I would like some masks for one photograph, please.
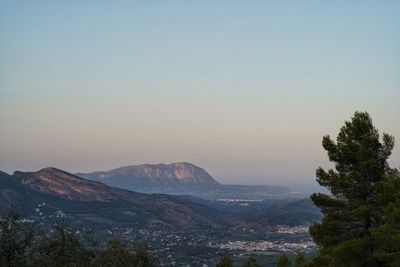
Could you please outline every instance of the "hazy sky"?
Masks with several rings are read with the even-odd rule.
[[[102,170],[130,164],[188,161],[202,166],[221,182],[248,184],[285,184],[299,190],[316,184],[314,171],[319,165],[328,166],[326,154],[320,145],[322,136],[330,133],[334,138],[343,124],[356,110],[369,112],[379,130],[393,135],[399,140],[391,160],[392,166],[400,166],[400,1],[213,1],[0,1],[0,169],[9,172],[16,170],[35,170],[48,166],[55,166],[72,172]]]

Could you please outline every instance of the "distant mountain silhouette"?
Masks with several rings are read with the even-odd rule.
[[[117,168],[107,171],[99,171],[88,173],[77,173],[78,176],[88,179],[105,183],[108,185],[143,193],[159,193],[177,195],[188,195],[213,199],[230,198],[255,199],[263,199],[271,197],[282,196],[286,195],[291,192],[288,187],[268,186],[224,185],[219,183],[208,173],[203,169],[193,164],[185,162],[179,162],[168,164],[151,164],[135,165]]]

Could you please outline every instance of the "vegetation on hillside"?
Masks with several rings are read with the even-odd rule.
[[[110,238],[105,246],[101,247],[90,231],[80,234],[69,231],[62,220],[58,221],[51,230],[47,233],[33,222],[26,219],[21,219],[19,215],[15,212],[10,212],[0,218],[0,266],[9,267],[38,266],[49,266],[88,267],[92,266],[109,267],[113,266],[152,267],[157,265],[154,256],[149,253],[145,244],[141,243],[127,244],[114,237]]]

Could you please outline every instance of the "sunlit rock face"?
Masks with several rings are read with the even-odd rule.
[[[65,197],[69,199],[84,201],[109,201],[116,200],[117,198],[111,189],[107,186],[101,183],[92,181],[88,181],[76,176],[56,168],[45,168],[36,172],[15,172],[13,176],[18,180],[20,180],[21,184],[33,190]]]
[[[203,169],[187,162],[177,162],[179,163],[163,164],[146,164],[123,167],[104,172],[82,173],[78,173],[77,175],[85,178],[106,183],[110,185],[135,191],[150,193],[168,193],[166,194],[188,193],[219,188],[221,185],[209,174]]]

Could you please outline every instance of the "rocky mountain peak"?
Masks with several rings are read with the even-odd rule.
[[[78,173],[77,175],[90,180],[99,181],[111,186],[143,193],[157,193],[177,195],[182,195],[199,196],[205,198],[219,199],[224,198],[261,199],[279,195],[283,195],[290,192],[289,188],[269,186],[255,186],[225,185],[218,182],[208,173],[203,169],[191,163],[185,162],[175,162],[168,164],[151,164],[133,165],[114,169],[107,171],[100,171],[89,173]]]
[[[112,170],[101,172],[94,172],[101,179],[111,179],[114,177],[124,177],[128,179],[148,179],[160,182],[167,181],[183,182],[186,184],[190,183],[201,184],[218,185],[219,183],[209,174],[203,169],[193,164],[186,162],[174,162],[176,163],[164,164],[153,164],[133,165],[124,167],[120,167]],[[77,175],[90,179],[92,175],[90,174],[80,173]]]
[[[172,163],[167,166],[173,171],[174,175],[178,180],[187,179],[199,178],[200,177],[214,180],[205,170],[190,163],[184,162],[175,162],[177,163]]]

